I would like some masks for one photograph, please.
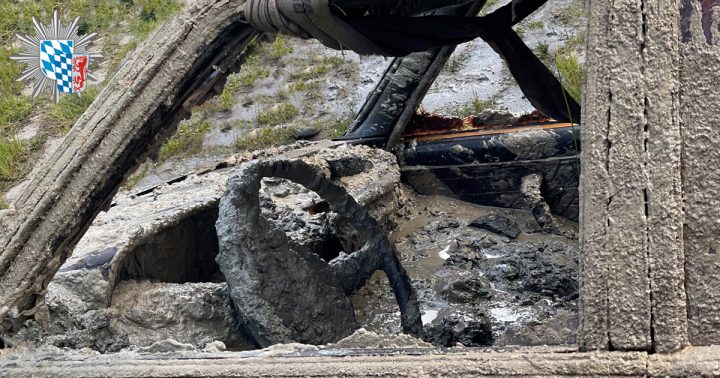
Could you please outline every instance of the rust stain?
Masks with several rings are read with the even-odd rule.
[[[538,125],[518,126],[499,128],[479,129],[449,133],[441,133],[413,136],[418,142],[448,139],[459,138],[483,135],[503,134],[523,131],[552,129],[570,127],[574,125],[571,123],[552,122],[552,123]]]
[[[520,128],[531,125],[557,124],[557,122],[544,116],[535,110],[534,112],[524,115],[512,123],[502,124],[488,124],[484,123],[483,119],[477,116],[471,116],[462,118],[422,112],[414,115],[403,135],[407,138],[430,136],[460,131],[474,133],[480,131],[487,131],[500,130],[505,133],[508,129]]]

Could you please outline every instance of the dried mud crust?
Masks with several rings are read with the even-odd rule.
[[[477,206],[443,197],[417,196],[404,221],[390,235],[418,295],[427,340],[438,346],[529,345],[562,345],[575,343],[578,322],[577,297],[578,243],[576,239],[543,232],[529,211]],[[398,314],[392,307],[385,277],[379,272],[352,298],[358,321],[369,330],[381,333],[399,332]],[[567,235],[574,235],[577,224],[559,218],[559,228]]]

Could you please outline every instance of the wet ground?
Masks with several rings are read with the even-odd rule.
[[[574,237],[577,225],[569,221],[558,219],[560,230],[569,237],[542,233],[529,211],[482,207],[444,197],[418,196],[399,226],[390,235],[418,293],[428,340],[438,345],[453,346],[457,343],[465,345],[554,345],[574,343],[577,324],[577,241]],[[400,331],[399,313],[384,273],[379,272],[352,298],[358,320],[365,328],[377,332],[392,333]]]

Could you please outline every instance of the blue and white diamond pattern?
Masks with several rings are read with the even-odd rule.
[[[60,93],[72,93],[72,70],[73,44],[73,40],[42,40],[40,47],[40,56],[42,73],[51,80],[54,80]]]

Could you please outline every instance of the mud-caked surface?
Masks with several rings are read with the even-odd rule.
[[[110,320],[109,327],[114,333],[127,335],[130,345],[147,346],[162,340],[170,339],[197,347],[201,347],[215,341],[220,341],[226,346],[236,350],[254,349],[254,344],[246,338],[235,322],[225,283],[187,283],[183,284],[165,283],[155,283],[147,281],[124,281],[115,288],[111,306],[107,311]]]
[[[323,151],[306,158],[280,157],[276,159],[252,161],[240,167],[228,181],[228,191],[220,202],[216,226],[220,248],[217,261],[227,280],[240,323],[248,330],[257,344],[263,346],[294,341],[315,344],[333,342],[351,334],[358,326],[348,294],[360,287],[375,270],[384,269],[392,279],[402,279],[401,287],[395,281],[392,285],[398,298],[402,315],[408,314],[407,303],[413,303],[413,322],[403,321],[403,330],[413,326],[417,334],[422,334],[420,318],[410,285],[383,230],[364,207],[371,199],[380,200],[387,194],[392,194],[399,185],[400,174],[393,155],[379,150],[350,146],[329,151]],[[332,210],[351,224],[362,238],[363,249],[344,252],[337,225],[327,223],[333,214],[320,214]],[[263,189],[262,180],[272,196],[280,199],[277,205],[264,205],[257,192]],[[277,177],[291,180],[317,192],[323,199],[312,193],[305,193],[292,183],[279,187]],[[299,245],[297,235],[306,229],[318,230],[310,234],[310,244]],[[283,198],[291,195],[296,198],[290,207]],[[276,215],[266,218],[261,214],[273,209]],[[310,211],[310,217],[297,215],[303,211]]]
[[[446,198],[418,196],[408,215],[391,235],[420,299],[427,340],[438,346],[527,345],[557,345],[574,343],[577,325],[577,297],[578,241],[573,237],[577,224],[558,218],[558,225],[567,237],[544,233],[529,211],[482,207]],[[387,287],[387,279],[379,272],[353,299],[358,320],[368,330],[386,333],[399,331],[399,323],[391,292]]]

